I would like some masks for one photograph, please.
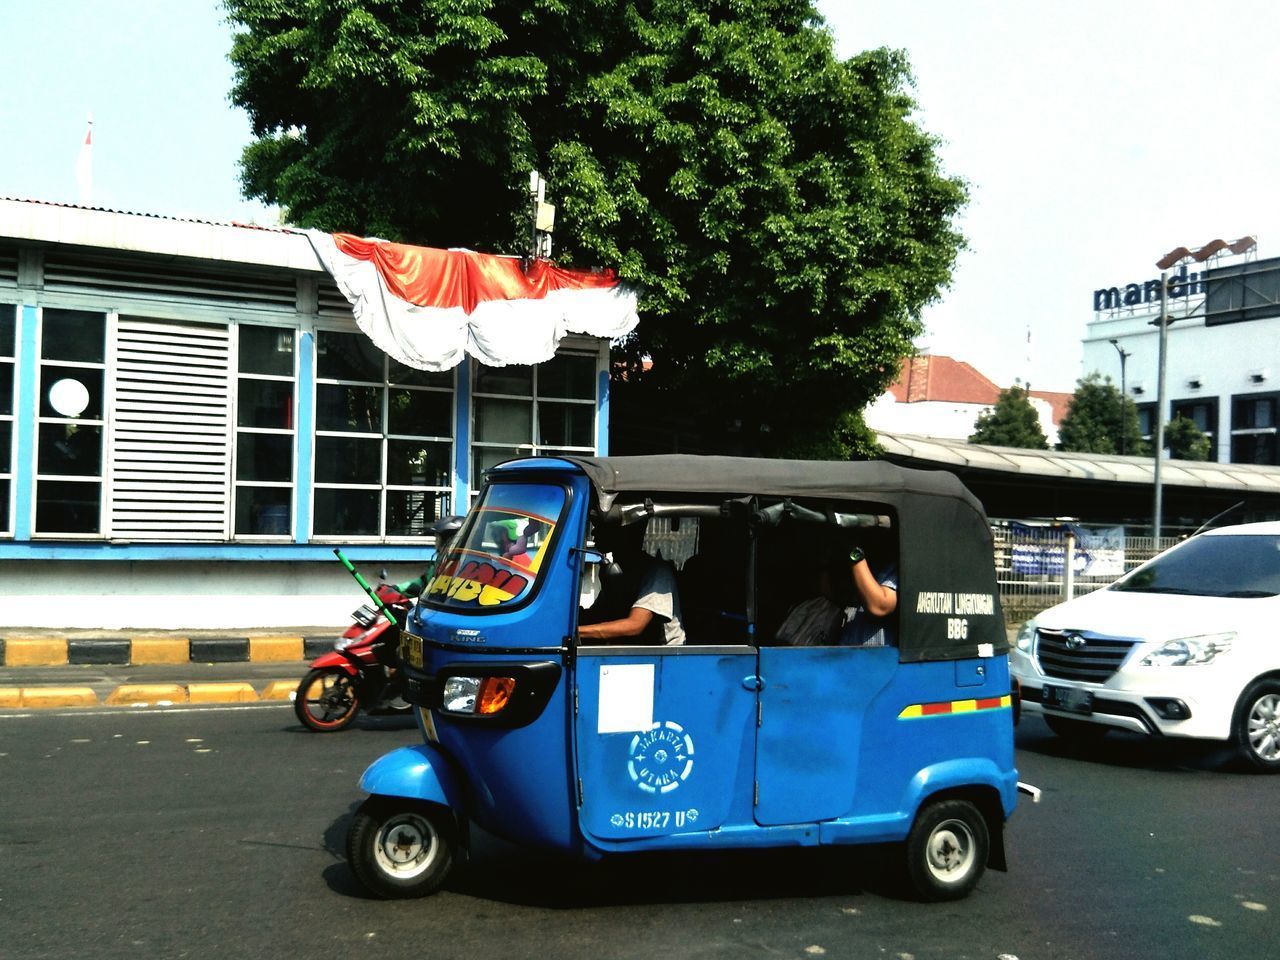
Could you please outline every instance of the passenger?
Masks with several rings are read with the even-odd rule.
[[[859,545],[854,545],[848,555],[851,579],[855,594],[855,605],[845,610],[846,622],[841,635],[841,646],[875,646],[896,645],[896,620],[893,616],[898,606],[898,575],[896,564],[882,557],[874,569],[868,561],[866,552]]]
[[[670,564],[646,554],[642,547],[644,524],[635,524],[628,527],[598,527],[595,536],[596,547],[606,553],[611,553],[616,572],[605,578],[601,594],[589,610],[582,613],[578,632],[580,639],[674,645],[684,644],[685,638],[674,571]]]
[[[832,589],[830,575],[825,567],[819,572],[819,595],[799,603],[792,607],[776,632],[774,644],[782,646],[833,646],[839,643],[845,619],[845,613]]]

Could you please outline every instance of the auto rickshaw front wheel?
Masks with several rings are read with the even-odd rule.
[[[969,894],[984,873],[989,853],[989,832],[985,819],[974,804],[966,800],[949,799],[931,803],[920,811],[905,844],[906,872],[910,885],[921,898],[928,901],[957,900]]]
[[[372,796],[358,809],[347,836],[348,861],[356,877],[371,892],[383,898],[400,899],[426,896],[438,890],[447,876],[454,860],[458,841],[458,831],[452,812],[443,807],[402,798]]]

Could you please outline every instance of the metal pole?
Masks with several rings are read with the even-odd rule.
[[[1158,550],[1162,523],[1162,485],[1161,470],[1164,441],[1164,426],[1166,395],[1166,361],[1168,324],[1169,326],[1167,289],[1168,281],[1168,270],[1161,272],[1158,362],[1158,383],[1154,441],[1154,497],[1152,526],[1156,549]]]
[[[1120,355],[1121,365],[1121,391],[1122,395],[1121,414],[1121,455],[1127,455],[1127,415],[1126,366],[1127,352],[1121,349]]]
[[[1064,602],[1073,599],[1074,593],[1074,571],[1075,537],[1073,528],[1067,524],[1066,529],[1064,569]]]
[[[1110,339],[1109,342],[1116,348],[1120,358],[1121,372],[1121,395],[1122,399],[1120,415],[1120,454],[1125,455],[1127,451],[1126,434],[1127,417],[1126,392],[1126,361],[1129,353],[1120,346],[1117,339]]]

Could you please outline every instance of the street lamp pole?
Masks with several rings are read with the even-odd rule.
[[[1168,310],[1168,270],[1162,270],[1160,282],[1160,303],[1157,396],[1154,441],[1154,482],[1153,531],[1154,545],[1158,551],[1162,524],[1162,485],[1161,468],[1163,456],[1164,436],[1164,419],[1166,396],[1166,362],[1169,319]]]
[[[1127,447],[1127,415],[1126,368],[1126,359],[1132,354],[1120,347],[1117,339],[1109,339],[1110,344],[1116,348],[1120,358],[1121,374],[1121,393],[1122,397],[1121,412],[1120,443],[1120,454],[1125,456]]]

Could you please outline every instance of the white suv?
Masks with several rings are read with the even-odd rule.
[[[1011,669],[1020,684],[1023,711],[1042,715],[1057,735],[1075,738],[1101,736],[1113,727],[1148,734],[1232,741],[1242,758],[1257,769],[1280,773],[1280,521],[1219,528],[1193,537],[1140,566],[1112,585],[1046,610],[1023,625],[1011,657]]]

